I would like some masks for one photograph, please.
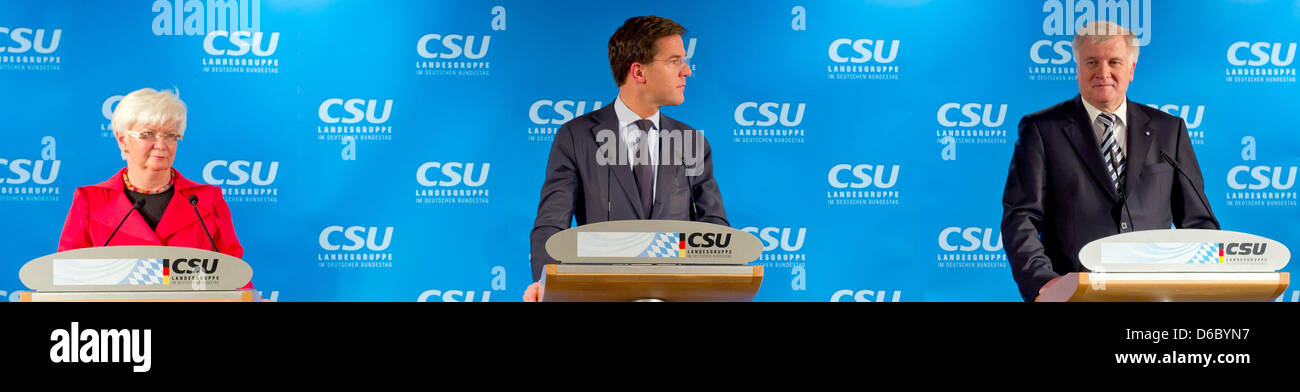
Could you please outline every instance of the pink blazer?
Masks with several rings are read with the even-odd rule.
[[[107,246],[139,245],[174,246],[211,250],[211,244],[189,201],[191,195],[198,195],[198,210],[221,253],[242,258],[244,251],[236,236],[228,207],[218,187],[189,181],[173,168],[175,191],[154,231],[137,212],[132,212]],[[75,192],[72,205],[65,222],[57,251],[102,246],[132,206],[125,193],[122,177],[127,169],[123,168],[108,180],[95,185],[79,187]],[[242,289],[253,289],[251,282]]]

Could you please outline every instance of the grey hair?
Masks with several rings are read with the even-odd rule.
[[[168,124],[175,124],[177,133],[183,136],[186,126],[186,105],[174,94],[169,90],[155,90],[151,88],[142,88],[126,95],[118,104],[113,113],[110,126],[114,131],[120,133],[138,125],[154,126]]]
[[[1078,53],[1077,48],[1084,39],[1090,40],[1093,44],[1099,44],[1105,42],[1114,37],[1124,37],[1128,46],[1130,61],[1135,64],[1138,59],[1140,46],[1138,38],[1134,32],[1110,21],[1097,21],[1090,22],[1076,32],[1072,43],[1073,53],[1076,63],[1078,63]]]

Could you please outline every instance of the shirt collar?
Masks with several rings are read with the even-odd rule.
[[[1085,99],[1080,98],[1082,101],[1091,123],[1097,121],[1097,118],[1102,111],[1098,108],[1092,105]],[[1120,106],[1116,110],[1114,114],[1118,117],[1119,124],[1127,125],[1127,98],[1125,97],[1122,101]]]
[[[620,129],[626,128],[630,124],[642,118],[634,112],[618,97],[615,102],[614,107],[619,124]],[[651,121],[655,130],[660,129],[660,113],[657,109],[655,113],[646,119]]]

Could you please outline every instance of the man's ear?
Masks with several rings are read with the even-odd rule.
[[[638,83],[645,83],[646,79],[644,73],[644,67],[642,63],[635,62],[630,65],[628,81],[634,81]]]

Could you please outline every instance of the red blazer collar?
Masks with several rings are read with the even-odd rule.
[[[185,178],[173,168],[172,171],[175,179],[173,195],[156,229],[152,231],[146,222],[136,212],[126,219],[117,235],[135,237],[150,243],[162,245],[162,240],[181,230],[198,223],[198,219],[188,201],[189,196],[197,193],[202,185]],[[127,169],[123,168],[107,180],[94,186],[113,190],[117,195],[109,203],[92,213],[92,219],[110,227],[115,227],[128,212],[132,206],[125,193],[125,186],[121,177]],[[199,214],[206,217],[213,213],[201,203],[198,207]]]
[[[93,186],[114,190],[120,192],[125,192],[125,185],[121,177],[126,173],[127,168],[123,168],[105,181]],[[182,176],[176,169],[172,168],[171,170],[174,177],[174,182],[173,186],[177,192],[191,188],[200,186],[201,184],[196,183]]]

